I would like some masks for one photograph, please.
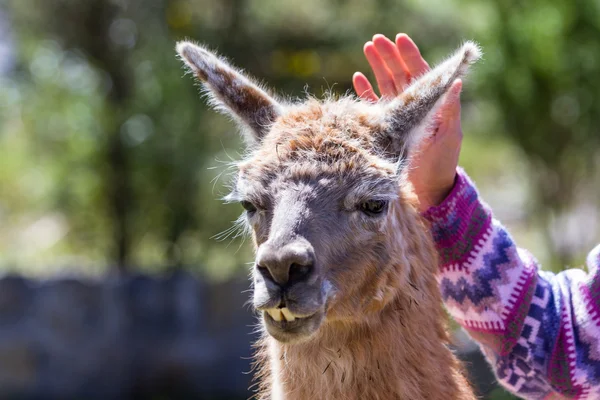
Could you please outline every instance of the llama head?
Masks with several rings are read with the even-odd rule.
[[[405,238],[399,227],[406,212],[417,213],[413,208],[403,206],[411,188],[404,184],[406,161],[421,139],[427,135],[443,96],[454,81],[464,75],[469,65],[481,56],[476,44],[467,42],[453,55],[434,69],[415,81],[397,98],[373,104],[348,97],[323,101],[310,99],[298,104],[285,104],[277,100],[221,58],[203,48],[188,42],[179,42],[177,49],[184,62],[202,83],[212,104],[238,121],[243,128],[249,150],[247,158],[239,163],[239,171],[229,200],[240,202],[245,209],[245,217],[252,231],[256,250],[256,261],[253,268],[253,306],[262,313],[262,321],[269,334],[281,342],[299,342],[317,335],[322,324],[335,320],[362,321],[369,312],[377,312],[409,284],[410,261],[402,262]]]

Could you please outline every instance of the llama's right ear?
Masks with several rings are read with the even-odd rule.
[[[225,60],[204,48],[189,42],[184,41],[177,44],[177,51],[187,66],[202,83],[208,94],[211,102],[218,110],[230,115],[240,122],[246,133],[245,137],[251,146],[260,142],[280,113],[280,107],[279,103],[247,77],[233,67]]]

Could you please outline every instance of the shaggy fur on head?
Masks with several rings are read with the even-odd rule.
[[[467,42],[452,56],[433,70],[413,82],[409,88],[395,99],[374,104],[348,97],[321,101],[311,98],[299,104],[282,104],[224,60],[203,48],[184,41],[176,48],[183,60],[205,87],[212,103],[238,120],[244,129],[250,147],[249,156],[238,164],[239,172],[230,199],[244,202],[257,251],[257,262],[253,270],[255,308],[261,312],[263,335],[257,346],[258,397],[266,399],[475,399],[458,361],[448,348],[447,322],[436,280],[438,260],[428,228],[418,213],[412,188],[406,179],[405,160],[427,134],[442,98],[454,81],[464,75],[469,65],[481,56],[476,44]],[[311,255],[310,273],[291,284],[275,284],[280,272],[284,283],[291,275],[291,270],[265,272],[260,261],[289,248]],[[296,322],[277,324],[268,315],[283,303]],[[364,205],[373,203],[386,205],[376,213],[364,212]]]

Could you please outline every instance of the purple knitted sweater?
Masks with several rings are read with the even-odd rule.
[[[478,196],[477,190],[466,174],[459,167],[455,187],[440,206],[430,208],[424,215],[432,224],[432,230],[441,261],[441,268],[438,279],[443,299],[449,312],[479,344],[492,366],[498,379],[508,390],[526,399],[600,399],[600,248],[600,244],[587,257],[588,273],[578,269],[572,269],[556,274],[540,270],[538,262],[528,251],[518,248],[504,227],[492,215],[490,208]]]

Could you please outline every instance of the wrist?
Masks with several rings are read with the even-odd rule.
[[[454,187],[456,182],[457,176],[456,171],[450,181],[445,185],[439,189],[434,197],[432,197],[432,202],[429,207],[435,207],[440,205],[448,196],[452,191]]]
[[[478,201],[478,193],[476,187],[461,167],[457,167],[453,184],[449,192],[437,205],[433,205],[421,213],[428,219],[437,219],[438,217],[445,218],[449,212],[454,212],[460,209],[460,213],[464,214],[465,210],[470,208],[471,203],[476,200]]]
[[[439,185],[434,189],[433,189],[419,193],[417,191],[417,195],[419,202],[419,209],[422,213],[433,207],[436,207],[443,203],[445,199],[449,196],[453,189],[456,183],[457,177],[456,171],[452,178],[447,183],[443,185]]]
[[[474,184],[459,166],[457,172],[454,187],[445,199],[438,205],[428,209],[421,214],[431,225],[431,230],[441,261],[441,266],[462,265],[466,262],[471,249],[485,233],[489,231],[492,223],[492,216],[491,211],[487,205],[479,199],[478,193]]]

